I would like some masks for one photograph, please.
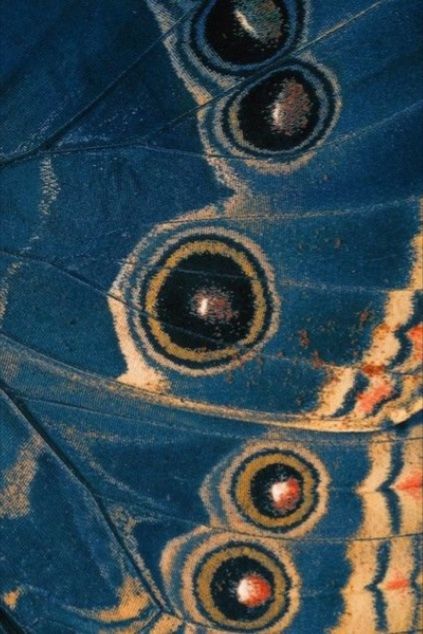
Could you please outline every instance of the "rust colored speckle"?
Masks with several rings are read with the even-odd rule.
[[[298,332],[300,343],[300,345],[304,348],[308,348],[310,345],[310,340],[309,335],[307,330],[303,329]]]
[[[272,109],[271,115],[272,121],[272,126],[277,132],[282,132],[289,137],[295,135],[301,130],[306,128],[308,123],[312,107],[312,103],[303,85],[293,79],[283,81],[281,91]]]
[[[324,366],[325,364],[323,360],[321,358],[317,350],[314,350],[312,354],[312,358],[311,362],[313,366],[313,367],[318,369]]]
[[[363,365],[361,369],[364,374],[371,377],[380,375],[384,373],[385,369],[384,365],[367,364]]]
[[[372,314],[370,310],[366,309],[359,314],[359,321],[360,327],[363,327],[370,319]]]

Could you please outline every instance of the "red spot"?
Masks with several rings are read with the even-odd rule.
[[[419,360],[423,358],[423,324],[418,324],[409,330],[407,333],[408,338],[410,339],[413,345],[413,355]]]
[[[394,590],[392,591],[399,590],[403,590],[409,587],[410,584],[408,579],[402,577],[398,575],[395,579],[386,583],[385,588],[387,590]]]
[[[422,497],[423,481],[423,472],[417,470],[416,472],[407,477],[403,480],[396,484],[394,488],[400,491],[404,491],[416,499],[420,499]]]
[[[302,490],[301,484],[297,478],[291,476],[283,481],[277,482],[272,485],[270,489],[270,493],[272,501],[272,504],[276,510],[283,512],[292,511],[297,507],[301,498]]]
[[[250,574],[242,578],[237,587],[237,597],[239,602],[247,607],[254,608],[261,606],[272,598],[273,592],[271,584],[263,577],[258,574]]]
[[[391,396],[392,392],[392,388],[389,381],[379,383],[376,387],[371,387],[357,397],[358,405],[358,409],[365,415],[371,414],[375,407]]]

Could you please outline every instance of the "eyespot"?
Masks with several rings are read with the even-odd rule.
[[[204,63],[222,72],[234,73],[256,68],[258,65],[266,63],[292,46],[302,28],[303,20],[301,5],[290,0],[213,0],[199,11],[193,25],[192,36],[194,48]]]
[[[239,510],[245,518],[259,527],[279,532],[286,532],[305,522],[318,507],[320,479],[319,473],[314,465],[303,457],[290,450],[272,450],[262,451],[252,456],[239,466],[234,474],[232,482],[232,495]]]
[[[179,370],[197,374],[212,370],[224,370],[230,363],[239,363],[263,342],[269,332],[274,309],[273,295],[265,268],[264,259],[259,252],[253,253],[242,240],[238,241],[231,236],[216,232],[207,232],[203,234],[190,234],[168,244],[152,262],[143,278],[139,288],[139,303],[141,307],[140,323],[150,346],[158,360]]]
[[[200,611],[214,624],[236,631],[250,631],[269,627],[284,616],[289,611],[291,580],[283,563],[268,550],[262,546],[240,541],[229,543],[206,554],[200,561],[194,573],[194,590]]]
[[[228,102],[221,115],[223,132],[230,143],[247,154],[253,155],[278,157],[289,156],[304,152],[314,146],[325,134],[333,121],[335,110],[334,90],[328,78],[318,69],[302,63],[294,62],[263,77],[248,86]]]

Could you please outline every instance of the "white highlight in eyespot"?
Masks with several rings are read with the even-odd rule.
[[[209,300],[208,298],[203,298],[200,302],[200,303],[197,310],[198,310],[198,313],[202,316],[206,316],[208,312],[208,308]]]
[[[246,32],[250,33],[254,38],[259,39],[259,36],[256,30],[251,24],[248,20],[246,16],[238,9],[234,10],[234,14],[237,19]]]
[[[249,574],[242,579],[237,586],[236,591],[236,595],[239,602],[240,603],[250,608],[255,608],[267,603],[272,596],[272,589],[268,581],[258,574]]]

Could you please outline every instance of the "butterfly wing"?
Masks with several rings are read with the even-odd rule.
[[[265,14],[259,2],[216,3],[152,1],[107,7],[54,3],[39,22],[40,7],[8,6],[9,35],[2,138],[3,149],[0,312],[5,451],[2,596],[5,620],[27,631],[201,631],[209,626],[220,631],[357,631],[364,614],[371,631],[411,631],[416,625],[418,437],[413,416],[419,404],[418,230],[421,184],[419,51],[417,33],[420,3],[407,1],[337,3],[268,2]],[[399,616],[398,603],[408,604]]]

